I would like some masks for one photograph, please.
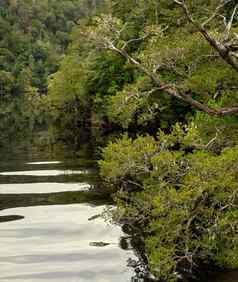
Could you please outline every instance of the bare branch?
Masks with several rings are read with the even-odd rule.
[[[141,37],[137,38],[133,38],[125,42],[122,48],[122,49],[126,49],[130,44],[142,42],[158,34],[155,32],[150,32]],[[162,33],[168,29],[168,28],[167,24],[163,29],[160,30],[161,34]]]
[[[174,3],[178,4],[184,11],[186,16],[189,21],[190,22],[196,25],[196,24],[189,10],[189,9],[184,0],[174,0]]]
[[[210,45],[212,47],[217,51],[222,59],[231,66],[232,66],[232,68],[238,72],[238,62],[237,58],[234,54],[234,53],[230,52],[230,49],[221,42],[216,39],[210,35],[208,31],[205,29],[205,25],[204,24],[200,24],[194,20],[190,11],[185,1],[186,0],[174,0],[174,2],[182,8],[185,14],[188,21],[194,25],[197,29],[203,36]],[[237,9],[236,6],[233,12],[233,15],[227,26],[228,26],[228,31],[230,30],[228,25],[232,25],[232,23]],[[218,6],[216,10],[219,10],[223,6],[230,2],[232,0],[227,0]],[[213,13],[215,14],[211,16],[211,19],[215,17],[216,12]]]
[[[221,7],[222,8],[227,4],[232,1],[230,0],[227,1],[221,0],[220,3],[216,8],[214,12],[207,20],[203,22],[202,27],[204,27],[211,21],[220,14],[217,13],[220,11]]]
[[[237,4],[234,9],[231,17],[230,20],[227,25],[224,33],[224,40],[228,40],[230,35],[230,32],[234,19],[236,13],[238,8],[238,4]]]
[[[212,144],[213,143],[217,140],[218,135],[217,131],[215,136],[216,137],[214,137],[205,145],[205,149],[209,148]]]
[[[173,72],[179,76],[182,77],[186,77],[188,76],[184,73],[183,73],[177,69],[176,68],[175,64],[171,63],[166,63],[168,64],[163,63],[161,64],[159,64],[154,68],[153,73],[156,73],[161,70],[168,70]]]
[[[220,14],[217,16],[223,20],[224,27],[226,28],[227,24],[227,20],[225,16]]]
[[[122,48],[124,51],[130,44],[137,43],[138,43],[143,41],[150,37],[150,34],[148,34],[144,36],[143,37],[131,39],[128,41],[126,41]]]
[[[195,99],[191,96],[185,93],[174,84],[165,84],[160,78],[156,71],[151,70],[138,60],[129,54],[126,49],[131,44],[145,40],[151,33],[142,37],[132,39],[124,43],[123,47],[117,47],[121,41],[120,37],[125,25],[123,26],[112,18],[109,18],[109,22],[103,20],[101,24],[106,26],[106,32],[102,32],[101,38],[103,42],[104,47],[118,54],[125,59],[132,65],[133,65],[145,75],[150,78],[153,83],[154,88],[158,93],[162,91],[168,95],[189,104],[190,106],[211,116],[221,117],[236,114],[238,113],[238,105],[233,107],[221,108],[212,107]],[[211,36],[204,26],[213,19],[220,9],[231,0],[222,1],[212,16],[208,19],[204,25],[196,22],[193,17],[186,3],[186,0],[174,0],[174,3],[178,4],[182,8],[185,13],[187,20],[195,26],[197,30],[201,33],[208,43],[217,51],[219,56],[230,65],[238,72],[238,61],[237,54],[234,52],[221,42]],[[230,22],[232,23],[238,7],[236,7],[233,12]],[[167,67],[173,70],[174,66],[172,62],[172,65],[168,64]],[[154,69],[158,71],[158,68]]]
[[[144,66],[138,61],[127,53],[126,51],[116,47],[112,42],[110,42],[109,47],[109,49],[117,53],[121,56],[125,58],[131,64],[136,66],[139,70],[150,78],[157,88],[156,87],[156,91],[162,91],[166,93],[172,97],[176,98],[184,102],[188,103],[191,107],[195,108],[200,111],[204,112],[212,116],[223,117],[223,116],[232,115],[238,113],[238,106],[236,107],[222,108],[219,109],[211,107],[200,102],[194,99],[189,95],[182,93],[179,90],[175,85],[169,84],[165,84],[158,78],[156,74],[155,74]]]

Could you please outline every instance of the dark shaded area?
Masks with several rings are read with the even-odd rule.
[[[208,281],[215,282],[234,282],[238,281],[238,270],[233,270],[229,271],[221,272],[215,275],[210,276],[210,280]]]
[[[80,191],[78,192],[64,192],[60,193],[38,194],[4,194],[0,196],[0,210],[11,208],[24,207],[34,206],[49,205],[62,205],[78,203],[85,203],[85,202],[96,205],[104,204],[106,203],[111,204],[112,202],[108,195],[104,195],[103,193],[91,192],[84,192]]]
[[[0,216],[0,223],[2,222],[6,222],[11,221],[20,220],[24,218],[24,216],[16,215],[11,215],[7,216]]]
[[[2,159],[0,163],[0,173],[10,173],[10,175],[0,175],[0,191],[5,192],[4,184],[22,184],[19,188],[19,194],[13,194],[0,194],[0,211],[6,209],[10,215],[0,216],[0,223],[9,221],[20,220],[24,218],[22,215],[11,215],[11,209],[23,207],[31,207],[36,206],[36,209],[43,209],[43,206],[82,204],[86,203],[93,208],[98,205],[111,205],[113,202],[109,194],[100,183],[96,168],[90,150],[85,150],[84,146],[74,151],[74,149],[69,150],[56,144],[48,152],[46,147],[40,151],[38,146],[33,147],[29,146],[22,150],[16,147],[13,151],[9,150],[6,151],[2,150]],[[84,191],[75,191],[55,192],[41,193],[47,185],[46,183],[64,183],[70,190],[70,183],[85,183],[91,186],[90,190]],[[39,277],[46,280],[52,277],[55,278],[58,274],[54,272],[30,275],[21,275],[14,271],[2,279],[11,279],[22,278],[26,280]],[[106,247],[112,244],[118,244],[105,241],[96,238],[96,240],[91,242],[89,246],[96,247]],[[21,193],[21,187],[28,183],[32,183],[32,187],[37,193],[28,192],[32,194]],[[79,263],[82,259],[74,254],[70,254],[68,259],[72,260],[73,263]],[[19,259],[14,257],[12,262],[15,264],[26,262],[26,257]],[[69,271],[65,274],[59,273],[62,280],[62,275],[69,279],[75,274]],[[40,257],[27,257],[27,263],[34,263],[34,259],[38,262]],[[82,171],[82,174],[67,174],[67,171]],[[101,216],[97,214],[90,217],[88,220],[93,220]],[[39,176],[23,175],[35,172],[39,173]],[[62,175],[54,175],[54,170],[58,171],[62,171]],[[2,262],[6,263],[6,259],[3,254]],[[104,269],[98,269],[97,272],[104,272]],[[79,270],[78,275],[85,275]],[[37,236],[42,236],[41,233],[36,232]],[[81,238],[79,232],[78,237],[79,243]],[[44,256],[42,263],[44,263],[46,258]],[[57,253],[57,262],[60,256]],[[34,183],[40,186],[34,187]],[[77,220],[80,222],[80,214]],[[20,229],[21,223],[17,224]],[[40,175],[42,171],[45,176]],[[51,172],[53,175],[46,175]],[[48,235],[49,230],[45,229]],[[64,224],[61,229],[64,230]],[[42,182],[42,190],[40,185]],[[108,253],[106,249],[105,255]],[[54,234],[57,231],[53,230]]]
[[[11,184],[30,183],[45,183],[54,182],[57,178],[57,183],[79,183],[84,181],[85,182],[89,182],[89,184],[96,184],[98,179],[98,177],[92,174],[84,175],[76,175],[78,174],[72,175],[65,175],[61,174],[63,175],[51,176],[33,176],[15,175],[17,176],[11,175],[12,176],[5,175],[0,177],[0,184],[11,183]]]

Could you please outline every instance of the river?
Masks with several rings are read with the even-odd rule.
[[[102,192],[92,189],[98,181],[97,172],[95,168],[95,163],[87,146],[76,150],[58,144],[52,147],[30,146],[24,148],[12,147],[0,151],[0,281],[5,282],[115,282],[142,282],[134,270],[138,258],[132,248],[129,236],[122,231],[121,227],[110,223],[100,215],[111,206],[110,200],[104,196]],[[238,271],[233,271],[220,274],[216,277],[200,282],[238,282]]]
[[[127,236],[120,227],[109,223],[99,216],[111,204],[97,193],[88,192],[97,180],[97,176],[94,164],[86,150],[82,149],[75,153],[67,149],[45,150],[35,148],[18,150],[10,149],[1,153],[0,166],[0,282],[38,282],[42,281],[53,282],[124,282],[133,280],[133,269],[128,266],[128,261],[135,258],[134,252],[125,244],[121,243],[126,240]]]

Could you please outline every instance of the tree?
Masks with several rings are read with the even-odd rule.
[[[13,135],[15,130],[15,135],[20,127],[23,132],[29,131],[28,128],[42,127],[46,125],[47,107],[43,102],[44,97],[47,93],[47,80],[48,76],[57,71],[62,58],[70,41],[70,31],[76,26],[79,19],[84,18],[89,14],[91,8],[95,1],[87,0],[71,0],[67,1],[45,0],[2,0],[0,3],[0,67],[1,71],[0,86],[0,108],[2,124],[1,129],[3,137]]]
[[[144,30],[144,34],[140,37],[132,38],[125,40],[125,34],[127,31],[127,22],[124,22],[109,15],[106,15],[96,19],[97,23],[97,26],[92,34],[92,39],[96,41],[100,47],[113,51],[127,60],[130,64],[134,66],[142,73],[151,79],[154,86],[153,91],[159,93],[164,92],[171,96],[181,100],[195,108],[210,115],[221,117],[228,115],[232,115],[238,112],[238,106],[231,106],[220,108],[213,107],[208,104],[199,101],[184,91],[174,83],[164,83],[161,77],[161,72],[164,68],[171,69],[171,65],[159,66],[154,69],[151,68],[146,61],[141,61],[131,54],[131,46],[137,44],[142,44],[152,38],[157,38],[164,35],[169,27],[156,26],[155,30]],[[226,22],[226,26],[225,31],[222,35],[224,41],[219,41],[206,30],[206,26],[219,15],[219,11],[230,1],[221,1],[219,6],[216,7],[211,16],[210,16],[201,24],[197,23],[193,18],[185,1],[172,1],[176,4],[182,7],[185,12],[187,20],[195,27],[198,32],[202,34],[211,47],[217,51],[220,57],[236,71],[238,70],[237,56],[236,51],[237,41],[236,37],[230,37],[232,24],[237,11],[237,4],[234,8],[230,20]],[[199,5],[195,8],[199,9]]]
[[[225,149],[219,156],[208,152],[215,139],[210,140],[207,144],[203,144],[196,127],[193,123],[188,127],[177,124],[169,135],[159,130],[156,141],[152,136],[140,136],[134,140],[126,136],[111,143],[103,150],[102,159],[99,163],[101,175],[105,180],[105,184],[111,189],[117,204],[117,208],[114,212],[114,219],[122,223],[127,223],[140,236],[145,244],[145,256],[148,261],[149,269],[159,281],[185,281],[189,278],[198,278],[200,269],[204,273],[203,265],[222,268],[237,268],[237,249],[238,227],[237,198],[238,192],[236,164],[238,159],[237,147]],[[193,151],[189,150],[193,147]]]

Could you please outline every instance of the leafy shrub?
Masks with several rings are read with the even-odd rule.
[[[103,160],[99,162],[101,169],[101,174],[108,182],[117,186],[115,197],[117,204],[117,218],[127,221],[140,226],[145,244],[145,250],[151,272],[159,279],[166,281],[178,281],[178,274],[187,275],[203,264],[211,264],[223,268],[229,268],[238,267],[238,249],[237,245],[238,233],[238,214],[237,210],[238,198],[238,174],[237,170],[238,156],[238,147],[226,149],[219,155],[201,149],[203,145],[197,134],[197,128],[193,126],[185,129],[180,126],[176,125],[170,135],[159,132],[157,141],[151,137],[139,137],[133,141],[127,137],[110,144],[103,150]],[[189,143],[200,148],[188,153],[186,149]],[[128,188],[134,183],[134,190]]]

